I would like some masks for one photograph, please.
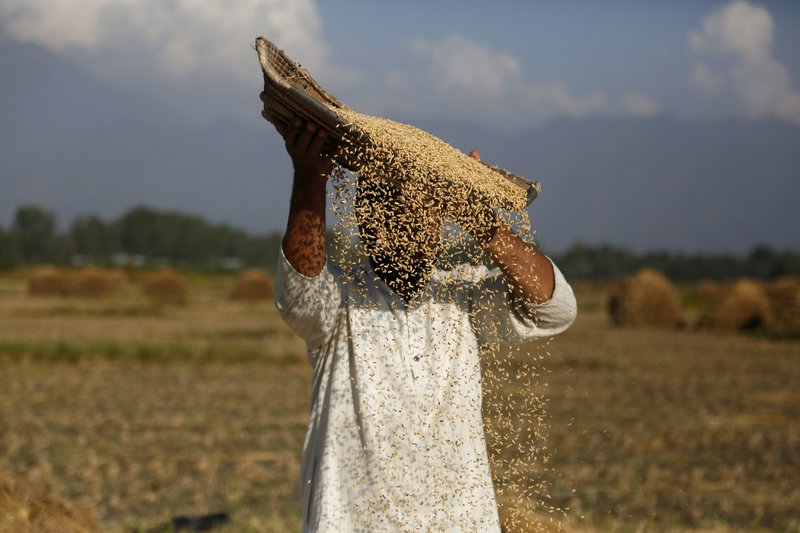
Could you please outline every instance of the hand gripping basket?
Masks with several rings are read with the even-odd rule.
[[[260,96],[264,105],[262,115],[267,121],[288,123],[294,116],[315,122],[327,132],[329,139],[326,149],[332,152],[342,143],[359,144],[371,143],[368,132],[355,126],[339,113],[346,111],[351,115],[356,112],[340,102],[320,86],[304,68],[287,57],[283,51],[263,37],[258,37],[255,44],[264,78],[264,89]],[[514,210],[522,209],[535,199],[541,189],[540,185],[503,169],[481,162],[483,166],[503,178],[503,182],[515,185],[501,188],[487,186],[476,179],[471,179],[467,186],[481,201],[490,206]],[[342,151],[337,163],[355,172],[359,171],[358,164],[346,156],[347,151]],[[450,176],[440,176],[447,182]],[[475,162],[465,154],[461,154],[465,158]]]

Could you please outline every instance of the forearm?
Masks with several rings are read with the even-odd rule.
[[[309,277],[316,277],[325,266],[326,260],[326,176],[317,175],[309,178],[299,175],[296,171],[293,184],[288,221],[282,244],[284,255],[291,265],[300,273]]]
[[[475,236],[479,243],[509,280],[513,288],[527,301],[534,304],[543,303],[551,299],[555,286],[555,278],[552,264],[548,258],[538,252],[526,243],[504,222],[495,219],[494,231],[487,231]]]

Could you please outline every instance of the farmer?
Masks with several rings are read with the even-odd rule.
[[[398,531],[499,532],[500,527],[481,418],[482,391],[479,354],[482,345],[499,342],[521,343],[563,332],[575,319],[576,305],[572,290],[553,263],[528,245],[488,209],[476,212],[475,220],[461,221],[500,269],[464,266],[456,274],[437,271],[432,260],[421,257],[413,263],[418,272],[403,282],[396,280],[390,257],[376,252],[369,235],[362,235],[371,259],[351,272],[344,272],[326,260],[326,181],[334,166],[330,155],[322,153],[327,134],[314,123],[296,119],[288,124],[276,124],[295,169],[287,227],[277,269],[275,293],[277,308],[291,329],[306,341],[313,370],[312,406],[301,466],[304,532]],[[426,242],[440,226],[423,222],[414,228],[419,242]],[[360,202],[375,200],[367,190],[357,192],[356,213]],[[361,232],[373,226],[359,219]]]

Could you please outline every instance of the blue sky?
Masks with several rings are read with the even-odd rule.
[[[472,119],[499,129],[523,129],[560,116],[582,117],[600,115],[644,117],[664,113],[692,119],[739,116],[800,121],[800,2],[696,1],[657,2],[653,1],[488,2],[411,0],[404,2],[284,0],[172,0],[0,0],[0,30],[9,39],[40,44],[90,70],[99,78],[149,92],[200,121],[226,117],[257,121],[259,79],[256,59],[249,47],[254,36],[262,33],[310,68],[314,76],[342,100],[366,112],[390,116],[428,116]]]

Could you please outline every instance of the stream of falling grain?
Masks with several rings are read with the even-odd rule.
[[[463,263],[490,265],[489,259],[460,222],[474,219],[474,213],[500,203],[498,199],[519,192],[508,189],[516,186],[442,141],[418,129],[391,121],[359,114],[349,109],[335,109],[356,131],[367,132],[369,140],[347,144],[342,158],[355,173],[339,167],[333,173],[332,203],[337,222],[334,228],[334,258],[342,272],[358,272],[359,266],[371,256],[393,265],[395,275],[387,282],[395,291],[412,300],[430,280],[430,274],[420,277],[419,272],[429,273],[432,267],[441,272],[451,272],[454,285],[460,280],[456,274]],[[504,529],[508,531],[549,531],[564,513],[549,504],[548,488],[543,480],[549,468],[549,455],[545,443],[546,421],[542,391],[542,361],[546,353],[545,348],[494,346],[486,346],[483,358],[484,418],[485,433],[492,471]],[[533,246],[533,234],[526,211],[494,208],[497,217],[510,224],[523,239]],[[355,275],[349,281],[357,285]]]

